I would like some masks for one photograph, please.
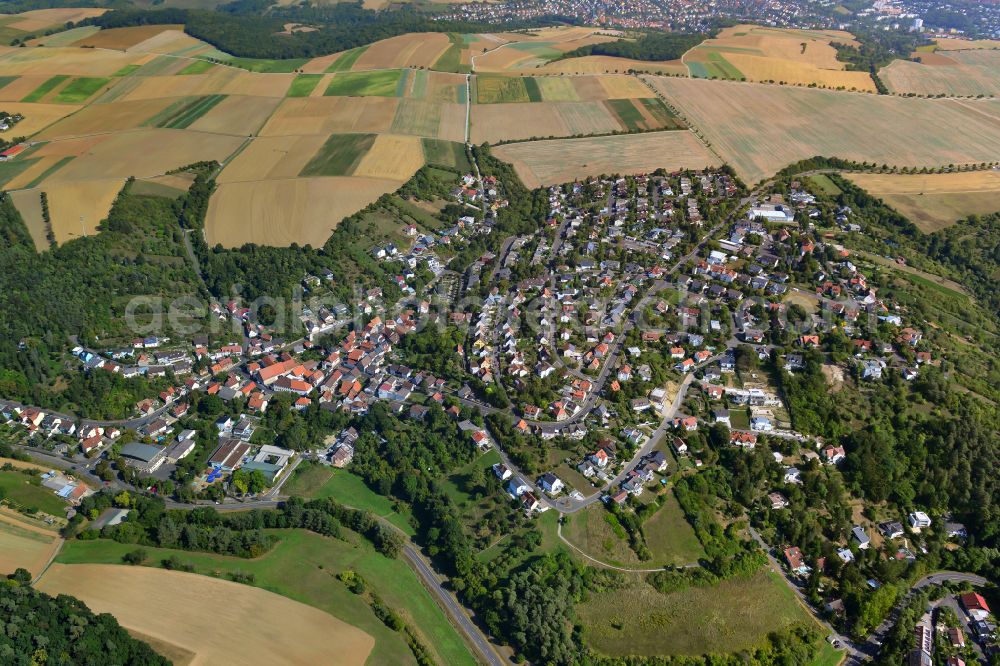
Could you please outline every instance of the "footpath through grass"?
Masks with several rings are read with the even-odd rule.
[[[193,566],[195,573],[206,575],[226,575],[233,572],[249,573],[255,576],[254,585],[320,609],[371,634],[377,643],[367,663],[383,665],[414,664],[415,660],[401,634],[391,631],[377,618],[364,600],[351,592],[335,575],[349,569],[361,575],[372,589],[392,608],[398,611],[418,634],[422,642],[435,653],[437,663],[473,666],[476,662],[458,633],[405,561],[389,559],[378,553],[358,535],[345,531],[348,541],[324,537],[304,530],[272,530],[282,540],[268,553],[253,560],[202,553],[146,547],[149,566],[158,566],[161,560],[173,556]],[[92,541],[70,540],[55,561],[68,564],[93,563],[122,564],[121,556],[137,547],[104,539]]]

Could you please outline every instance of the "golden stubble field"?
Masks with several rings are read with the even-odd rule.
[[[200,575],[159,569],[118,565],[81,564],[73,565],[53,564],[36,586],[51,595],[65,593],[81,599],[95,612],[112,613],[124,628],[195,654],[192,664],[328,664],[334,654],[336,663],[346,666],[363,666],[374,646],[374,639],[366,633],[315,608],[258,588]]]
[[[909,93],[924,95],[976,96],[981,95],[991,96],[1000,94],[1000,50],[988,49],[970,49],[928,53],[919,52],[912,55],[920,58],[921,62],[906,60],[896,60],[879,72],[880,77],[891,92],[904,94]]]
[[[17,568],[25,568],[35,576],[39,575],[61,546],[62,540],[53,532],[26,523],[6,513],[0,513],[0,574],[12,573]]]
[[[274,180],[233,182],[220,185],[210,201],[206,225],[206,237],[209,245],[221,244],[225,247],[237,247],[250,242],[267,245],[287,246],[293,243],[322,246],[342,220],[378,199],[381,195],[398,189],[401,184],[399,180],[350,177],[311,177]]]
[[[581,138],[506,144],[492,149],[496,156],[512,164],[521,180],[529,187],[547,186],[607,174],[636,174],[649,173],[659,168],[674,171],[686,168],[699,169],[718,165],[718,161],[690,131],[665,131],[603,137]]]
[[[942,229],[969,215],[984,215],[1000,211],[1000,172],[991,170],[959,173],[902,175],[898,174],[844,174],[847,178],[873,195],[878,197],[907,217],[923,231],[929,233]]]
[[[858,45],[852,34],[841,31],[823,31],[783,29],[752,25],[737,25],[722,30],[716,38],[708,40],[687,52],[681,59],[687,63],[709,63],[720,58],[735,67],[746,80],[784,82],[791,85],[816,85],[826,87],[875,91],[874,82],[866,72],[845,70],[845,63],[837,60],[833,43]]]
[[[747,183],[755,183],[794,162],[817,155],[913,167],[990,162],[1000,153],[1000,101],[934,100],[745,83],[659,77],[643,77],[678,109]]]

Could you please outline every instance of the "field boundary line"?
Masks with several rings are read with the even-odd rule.
[[[35,576],[31,582],[32,584],[36,584],[49,569],[60,552],[66,540],[61,536],[57,536],[56,539],[57,545],[53,550],[47,562],[40,572]]]

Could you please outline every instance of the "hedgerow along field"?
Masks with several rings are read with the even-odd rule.
[[[696,129],[719,155],[732,165],[745,182],[756,183],[791,163],[819,155],[904,167],[935,167],[953,164],[975,164],[994,161],[1000,152],[1000,102],[992,100],[932,100],[761,84],[643,76]]]

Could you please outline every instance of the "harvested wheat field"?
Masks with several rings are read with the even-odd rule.
[[[228,164],[219,175],[218,182],[225,183],[295,178],[323,145],[326,139],[326,135],[309,135],[301,136],[281,135],[283,136],[257,137]]]
[[[418,137],[381,134],[376,137],[374,143],[358,164],[352,176],[398,180],[402,182],[409,180],[424,163],[423,143]]]
[[[22,522],[6,515],[0,514],[0,575],[11,573],[18,568],[25,568],[34,576],[38,576],[61,546],[62,540],[52,532]]]
[[[632,71],[677,75],[688,75],[688,69],[681,60],[663,61],[642,61],[610,56],[586,56],[575,58],[571,58],[546,64],[533,71],[540,74],[614,74]]]
[[[43,190],[47,193],[52,228],[58,243],[62,243],[84,235],[94,235],[101,221],[105,219],[115,199],[125,182],[125,178],[103,178],[98,180],[46,182],[43,186],[35,189]]]
[[[40,199],[40,192],[36,189],[24,190],[8,192],[11,200],[21,216],[27,228],[38,251],[43,251],[49,247]]]
[[[283,100],[261,131],[261,136],[298,135],[360,132],[384,133],[390,130],[400,99],[387,97],[333,97],[288,98]]]
[[[31,136],[80,109],[79,105],[51,104],[43,104],[14,102],[4,104],[4,110],[12,114],[20,112],[25,118],[16,125],[16,136]]]
[[[760,181],[793,162],[818,155],[914,167],[990,162],[1000,153],[1000,103],[991,100],[979,101],[930,100],[745,83],[645,76],[683,115],[748,184]]]
[[[39,589],[50,594],[66,593],[80,599],[96,612],[110,612],[126,628],[196,653],[193,664],[240,663],[295,664],[328,662],[333,648],[338,664],[363,666],[374,645],[374,639],[362,631],[312,607],[258,588],[195,574],[151,568],[116,565],[70,565],[54,564],[38,583]]]
[[[598,34],[597,29],[584,27],[559,27],[534,30],[530,34],[514,33],[504,33],[497,36],[509,43],[498,49],[499,44],[487,45],[472,50],[472,55],[476,56],[474,69],[481,72],[505,72],[533,70],[574,73],[601,73],[605,71],[626,71],[628,67],[613,67],[609,70],[601,68],[590,71],[575,69],[561,69],[557,66],[562,63],[575,63],[585,58],[581,58],[562,61],[554,65],[550,62],[564,53],[586,46],[617,40],[618,37],[606,34]],[[482,48],[495,49],[487,53],[482,53]],[[610,61],[619,61],[616,57]]]
[[[618,120],[602,102],[550,102],[546,103],[521,103],[476,105],[472,107],[471,129],[472,141],[478,143],[484,142],[495,143],[507,140],[522,140],[536,137],[541,138],[608,133],[624,129]]]
[[[450,40],[445,33],[409,33],[373,43],[360,55],[351,67],[351,71],[379,69],[391,69],[407,67],[430,68],[450,45]]]
[[[49,140],[83,135],[113,132],[138,128],[146,121],[165,109],[176,100],[172,98],[157,98],[132,101],[120,101],[113,104],[90,105],[67,117],[53,124],[39,134],[38,139]]]
[[[943,53],[918,53],[913,55],[922,58],[920,63],[897,59],[878,73],[890,92],[903,94],[912,93],[920,95],[976,96],[982,95],[991,96],[1000,94],[1000,50],[968,50]]]
[[[833,43],[857,45],[851,33],[839,31],[818,31],[771,28],[751,25],[739,25],[724,29],[715,39],[710,39],[690,50],[682,57],[692,76],[703,78],[740,79],[762,82],[770,81],[798,85],[814,84],[821,87],[875,91],[874,82],[866,72],[846,71],[844,63],[837,60]]]
[[[353,177],[312,177],[283,180],[252,181],[222,184],[210,200],[206,224],[206,235],[209,245],[221,244],[226,247],[238,247],[246,243],[279,246],[287,246],[293,243],[322,246],[343,219],[375,201],[383,194],[395,191],[402,183],[397,180],[376,179]]]
[[[138,53],[153,53],[190,56],[209,50],[210,46],[204,42],[188,35],[180,30],[165,30],[132,46],[129,50]]]
[[[123,68],[138,61],[140,56],[120,52],[95,49],[45,47],[43,48],[26,48],[14,49],[0,55],[0,70],[6,75],[39,75],[49,77],[57,74],[73,76],[110,77]]]
[[[28,75],[16,77],[0,89],[0,101],[18,101],[24,98],[30,94],[51,77],[44,75]]]
[[[202,74],[181,76],[175,75],[160,75],[144,76],[133,89],[122,98],[131,101],[143,99],[151,99],[167,97],[179,97],[193,95],[217,94],[224,91],[231,82],[240,76],[240,70],[222,67],[216,67]],[[275,97],[282,97],[289,84],[286,79],[284,90]]]
[[[245,136],[258,132],[280,103],[279,98],[236,95],[232,95],[216,105],[203,116],[190,125],[189,129],[197,131]]]
[[[91,180],[95,173],[107,178],[147,177],[161,175],[167,171],[199,161],[212,160],[223,161],[241,145],[244,139],[239,137],[171,129],[146,129],[137,131],[118,133],[99,143],[58,171],[58,181]]]
[[[225,70],[235,71],[235,75],[225,83],[222,89],[215,91],[233,95],[245,95],[280,98],[284,97],[295,77],[295,73],[260,73],[250,72],[228,68],[214,68]]]
[[[184,29],[182,25],[147,25],[131,27],[106,29],[77,41],[73,46],[115,49],[128,49],[167,30],[180,31]]]
[[[845,174],[852,182],[878,197],[912,221],[922,231],[929,233],[942,229],[970,215],[984,215],[1000,211],[1000,173],[995,170],[961,173],[899,175],[895,174]]]
[[[75,23],[85,19],[99,16],[110,10],[106,8],[51,8],[34,10],[12,15],[0,15],[0,19],[4,20],[5,27],[26,32],[36,33],[45,31],[51,28],[62,27],[69,22]]]
[[[948,39],[942,38],[935,40],[935,49],[943,51],[968,50],[977,49],[1000,49],[1000,40],[980,40]]]
[[[634,174],[649,173],[659,168],[674,171],[685,168],[698,169],[718,165],[718,161],[692,133],[687,131],[670,131],[616,136],[513,143],[494,148],[493,153],[499,158],[511,163],[522,181],[530,188],[557,184],[605,174]]]
[[[48,181],[50,177],[71,161],[76,155],[74,151],[86,150],[86,146],[76,146],[68,145],[65,154],[61,149],[63,144],[44,144],[40,150],[35,151],[29,159],[24,162],[29,166],[9,180],[4,186],[8,190],[14,190],[34,187]]]
[[[652,92],[638,77],[618,75],[611,75],[607,76],[596,77],[605,91],[604,99],[641,98],[648,98],[653,96]]]

